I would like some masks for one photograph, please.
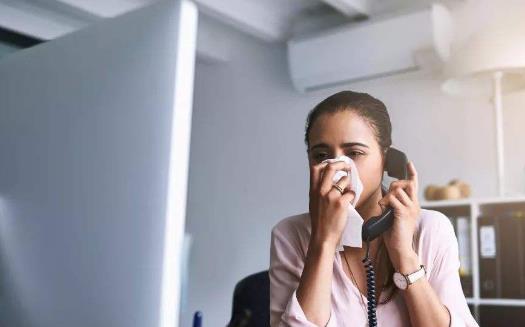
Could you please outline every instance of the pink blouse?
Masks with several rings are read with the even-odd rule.
[[[270,276],[270,323],[271,327],[282,326],[317,326],[307,319],[296,297],[296,292],[305,261],[311,230],[309,212],[284,218],[272,228],[269,276]],[[469,310],[459,279],[459,261],[457,240],[451,223],[445,215],[437,211],[422,208],[413,245],[421,264],[424,264],[427,272],[427,279],[441,301],[451,313],[451,327],[479,327]],[[366,304],[366,299],[349,279],[343,269],[341,256],[338,251],[334,259],[331,298],[331,313],[327,326],[367,326],[367,318],[359,298],[361,296]],[[377,306],[378,327],[403,327],[410,326],[408,310],[402,293],[399,289],[389,302]],[[379,302],[389,295],[382,293]]]

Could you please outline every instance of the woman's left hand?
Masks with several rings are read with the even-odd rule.
[[[420,213],[420,208],[417,196],[418,192],[418,187],[417,172],[411,160],[407,165],[408,176],[408,180],[397,180],[392,182],[387,193],[379,202],[382,207],[387,206],[391,206],[394,210],[394,221],[392,227],[383,234],[383,239],[387,248],[390,258],[395,268],[399,270],[408,265],[413,267],[415,259],[417,261],[417,256],[412,245],[413,239]],[[417,263],[415,264],[417,269]]]

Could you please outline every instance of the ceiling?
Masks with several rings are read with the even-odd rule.
[[[324,28],[331,25],[390,15],[395,15],[430,5],[431,0],[194,0],[202,13],[213,17],[242,31],[268,42],[282,42],[297,33]],[[155,0],[0,0],[0,27],[43,40],[49,40],[86,26],[100,19],[115,16],[148,4]],[[467,0],[444,0],[444,2],[461,2]]]

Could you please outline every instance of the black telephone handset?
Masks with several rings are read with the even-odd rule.
[[[370,242],[376,238],[382,233],[389,229],[392,225],[394,220],[394,209],[387,205],[386,210],[378,216],[369,218],[363,225],[362,230],[362,236],[363,242],[366,242],[366,253],[365,257],[362,261],[365,267],[367,283],[368,317],[368,327],[377,327],[375,288],[375,275],[373,263],[369,255]],[[407,179],[407,166],[408,160],[406,155],[402,152],[394,148],[390,147],[386,155],[385,164],[385,170],[389,176],[399,179]],[[388,192],[382,187],[383,193]]]
[[[382,233],[392,226],[394,218],[394,212],[392,207],[387,206],[386,210],[381,214],[377,216],[369,218],[362,226],[362,237],[363,241],[372,241]],[[385,170],[389,176],[399,179],[407,179],[407,165],[408,161],[407,157],[403,152],[392,147],[390,147],[386,155],[385,164]],[[382,187],[384,194],[388,191]]]

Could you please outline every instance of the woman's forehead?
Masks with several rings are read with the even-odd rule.
[[[355,113],[348,111],[343,111],[331,114],[324,114],[318,117],[310,131],[310,142],[312,146],[320,142],[334,145],[339,143],[356,142],[363,143],[372,146],[371,142],[375,141],[375,137],[374,132],[367,120]]]

